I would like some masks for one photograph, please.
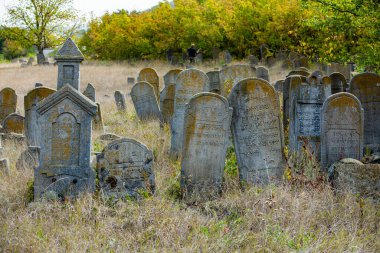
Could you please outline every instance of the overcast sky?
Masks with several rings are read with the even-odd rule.
[[[120,9],[125,9],[129,11],[136,10],[140,11],[148,9],[152,7],[162,0],[74,0],[74,7],[82,13],[88,15],[92,12],[96,16],[100,16],[107,11],[111,12]],[[15,3],[17,3],[17,0],[0,0],[0,11],[1,19],[3,19],[6,12],[6,7]]]

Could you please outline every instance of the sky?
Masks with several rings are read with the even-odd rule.
[[[79,10],[83,15],[89,16],[91,12],[96,16],[100,16],[107,11],[111,12],[115,11],[119,9],[125,9],[129,11],[135,10],[139,11],[148,9],[156,5],[161,0],[73,0],[75,9]],[[6,7],[10,5],[15,4],[18,0],[0,0],[0,11],[1,19],[3,19],[6,12]]]

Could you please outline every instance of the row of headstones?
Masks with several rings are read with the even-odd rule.
[[[164,75],[164,82],[165,86],[160,93],[159,90],[159,78],[156,71],[151,68],[143,68],[140,72],[137,78],[137,82],[132,88],[130,94],[138,117],[143,120],[152,118],[161,119],[165,122],[169,122],[174,113],[174,99],[176,91],[176,83],[178,75],[182,72],[182,69],[177,69],[171,70]],[[207,75],[210,81],[210,86],[208,91],[226,96],[231,89],[234,83],[244,78],[256,76],[265,80],[269,81],[269,72],[267,68],[260,66],[256,68],[248,65],[232,65],[219,70],[207,72]],[[125,110],[126,106],[125,97],[120,91],[115,91],[115,98],[116,104],[119,110]],[[160,106],[159,104],[155,101],[160,101]]]

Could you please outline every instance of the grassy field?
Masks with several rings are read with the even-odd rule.
[[[129,96],[127,102],[128,110],[124,113],[117,113],[113,95],[115,89],[129,94],[131,87],[127,85],[127,77],[135,77],[142,67],[155,67],[161,78],[161,89],[163,85],[162,77],[171,67],[160,62],[125,64],[102,63],[82,65],[81,70],[81,90],[85,89],[87,83],[92,83],[97,91],[97,101],[101,103],[106,131],[127,137],[135,138],[148,146],[155,154],[156,196],[136,201],[130,201],[113,203],[104,199],[98,194],[91,196],[83,196],[75,201],[59,202],[30,202],[30,195],[33,178],[33,170],[20,171],[15,168],[16,159],[24,147],[16,145],[5,146],[4,156],[11,160],[11,169],[9,175],[0,174],[0,252],[380,252],[380,206],[355,196],[348,195],[336,195],[325,181],[315,173],[317,166],[311,160],[299,164],[297,169],[304,172],[298,176],[294,170],[289,171],[282,185],[275,186],[271,185],[264,188],[253,187],[243,190],[239,187],[235,155],[230,149],[226,161],[224,191],[219,199],[203,203],[188,204],[179,198],[179,163],[169,160],[167,152],[170,144],[170,137],[168,125],[161,129],[158,122],[140,123],[137,118]],[[0,65],[0,88],[11,87],[15,89],[18,95],[18,110],[23,114],[23,96],[38,82],[55,89],[57,68],[53,66],[21,68],[14,64]],[[274,67],[271,71],[272,81],[285,77],[286,72]],[[211,70],[215,66],[198,66],[205,71]],[[95,144],[94,150],[100,151],[101,147]],[[94,132],[95,139],[100,133]]]

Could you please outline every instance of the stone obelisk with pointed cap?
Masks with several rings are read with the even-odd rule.
[[[66,84],[68,84],[75,88],[75,89],[80,90],[80,63],[84,60],[84,56],[72,39],[69,37],[57,53],[55,57],[58,67],[58,76],[57,89],[61,88]]]

